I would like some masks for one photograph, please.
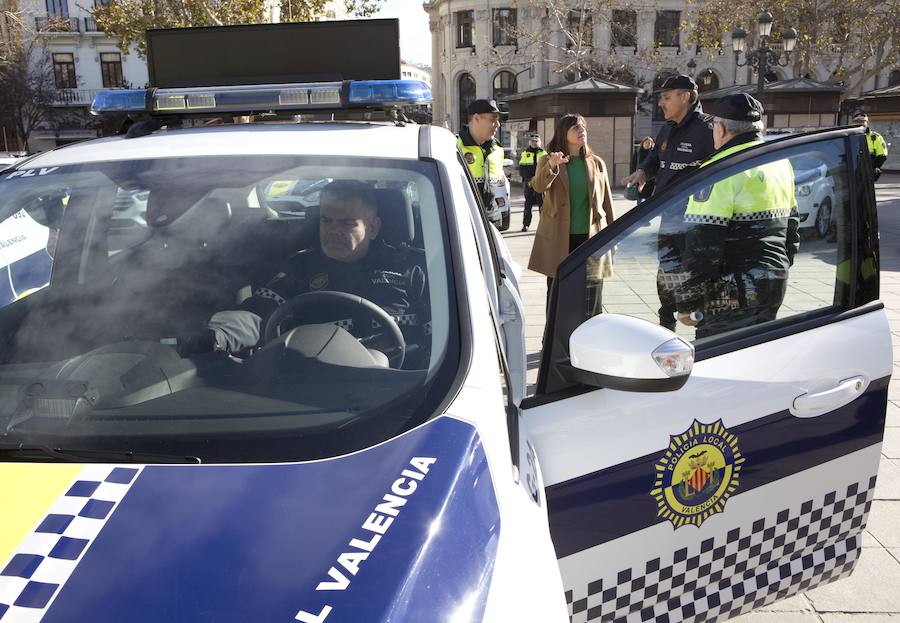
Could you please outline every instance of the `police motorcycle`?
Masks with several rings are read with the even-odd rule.
[[[721,621],[849,574],[858,559],[877,474],[891,368],[889,329],[877,292],[877,237],[870,177],[857,129],[794,138],[725,159],[617,221],[565,259],[553,284],[536,392],[525,398],[524,308],[509,254],[496,234],[449,131],[402,122],[190,124],[191,118],[276,110],[282,114],[370,112],[430,98],[421,82],[347,81],[103,91],[92,104],[96,113],[142,118],[127,134],[51,151],[0,175],[0,225],[23,209],[42,224],[39,197],[65,198],[49,285],[0,309],[0,489],[9,503],[0,507],[0,622],[205,620],[322,623],[372,621]],[[834,306],[725,339],[699,344],[625,312],[584,316],[586,267],[617,245],[620,275],[639,244],[655,246],[641,230],[647,216],[761,160],[822,144],[853,178],[852,218],[838,230],[849,251],[839,259]],[[320,243],[311,202],[300,210],[271,209],[267,188],[305,188],[325,178],[369,183],[384,244],[425,261],[427,321],[327,289],[337,273],[315,270],[302,285],[320,293],[314,310],[299,296],[280,303],[294,312],[263,328],[267,341],[249,357],[182,349],[182,331],[247,297],[248,284],[266,287],[286,256],[299,263]],[[368,357],[375,323],[411,353],[385,367]],[[140,197],[121,219],[115,210],[122,193]],[[377,276],[409,293],[402,271]],[[609,276],[607,293],[623,286]]]

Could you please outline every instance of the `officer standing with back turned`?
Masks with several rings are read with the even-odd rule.
[[[696,82],[688,75],[675,75],[666,79],[661,88],[659,104],[667,122],[658,135],[654,146],[647,157],[640,163],[634,173],[624,179],[624,183],[635,185],[640,189],[650,178],[656,178],[654,193],[658,193],[698,168],[714,152],[714,148],[709,116],[704,114],[699,102],[699,92]],[[661,304],[659,311],[660,325],[674,331],[676,325],[674,292],[686,276],[681,268],[681,256],[684,248],[683,223],[683,211],[672,208],[662,214],[658,238],[659,269],[657,275],[657,289]]]
[[[682,266],[690,276],[677,293],[676,300],[679,321],[687,325],[697,325],[697,338],[774,320],[785,296],[789,269],[799,248],[799,216],[795,195],[794,173],[789,160],[785,158],[744,170],[699,191],[690,197],[684,219],[687,228]],[[713,110],[713,135],[717,152],[703,166],[762,143],[762,104],[748,94],[735,94],[720,98]]]

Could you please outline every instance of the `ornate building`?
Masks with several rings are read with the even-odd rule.
[[[655,133],[662,120],[653,100],[652,89],[671,73],[693,73],[702,91],[755,82],[755,75],[746,68],[738,68],[731,52],[711,53],[689,43],[693,11],[697,11],[697,3],[684,0],[656,0],[637,10],[607,10],[583,17],[578,11],[553,11],[545,7],[564,3],[540,3],[517,0],[430,0],[423,5],[429,16],[432,39],[432,73],[434,121],[456,131],[463,122],[465,105],[474,98],[492,97],[501,102],[507,95],[573,81],[585,77],[572,69],[573,59],[580,55],[589,55],[598,66],[616,69],[611,78],[645,88],[634,124],[635,137]],[[885,86],[892,68],[887,67],[863,86],[862,91]],[[770,82],[795,78],[790,67],[776,67],[766,76]],[[830,77],[827,67],[817,67],[808,78],[826,83]],[[731,50],[731,33],[722,33],[723,50]],[[566,35],[576,31],[582,34],[580,43]]]

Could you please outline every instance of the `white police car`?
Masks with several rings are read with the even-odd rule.
[[[889,328],[878,294],[878,248],[871,171],[860,130],[850,129],[787,138],[722,160],[622,217],[563,261],[551,294],[537,391],[526,398],[523,311],[514,265],[485,215],[452,134],[438,127],[348,122],[253,124],[139,129],[43,154],[0,176],[0,227],[27,221],[44,243],[54,236],[50,285],[0,308],[0,621],[300,621],[304,623],[380,621],[718,621],[848,574],[857,558],[877,472],[891,366]],[[643,318],[655,310],[656,238],[646,226],[705,185],[765,161],[806,153],[822,154],[846,183],[833,257],[798,258],[779,319],[691,343]],[[299,213],[273,209],[264,190],[280,179],[302,187],[324,179],[364,182],[378,207],[381,238],[424,268],[424,282],[401,272],[381,275],[423,305],[399,317],[365,300],[329,295],[271,331],[260,347],[236,354],[192,347],[213,313],[235,308],[319,244],[313,205]],[[97,111],[166,114],[232,115],[239,110],[304,110],[304,106],[383,106],[428,98],[423,84],[351,83],[106,92],[94,103]],[[592,263],[615,250],[614,274],[603,283],[603,314],[588,318],[584,301]],[[323,269],[301,286],[326,291],[333,276]],[[125,211],[114,209],[123,194],[136,198]],[[387,353],[388,366],[370,356],[375,349]]]

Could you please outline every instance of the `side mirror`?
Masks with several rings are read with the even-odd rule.
[[[587,320],[572,333],[569,341],[570,365],[562,366],[561,371],[568,381],[599,387],[624,391],[649,392],[661,392],[679,390],[688,380],[694,360],[694,347],[671,331],[650,322],[629,316],[614,314],[601,314]]]

